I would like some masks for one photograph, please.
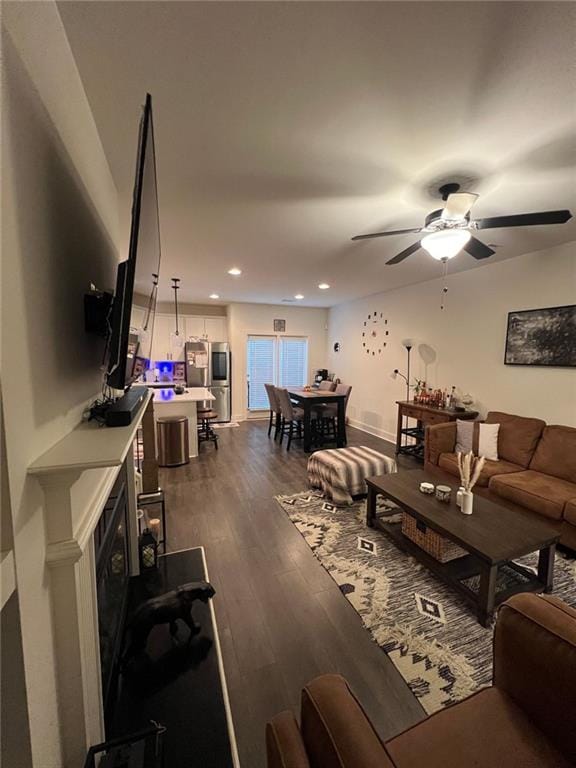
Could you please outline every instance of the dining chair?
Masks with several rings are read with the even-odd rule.
[[[294,436],[294,429],[296,429],[298,439],[302,437],[302,424],[304,413],[303,409],[293,405],[287,389],[283,388],[275,388],[281,412],[280,441],[281,445],[284,435],[288,435],[287,450],[290,450],[291,443]]]
[[[276,439],[280,430],[281,418],[281,411],[276,390],[277,388],[272,384],[266,383],[264,384],[266,391],[270,408],[270,414],[268,432],[268,437],[270,436],[273,424],[274,424],[274,439]]]
[[[327,408],[327,404],[319,404],[312,407],[314,415],[318,421],[319,432],[322,433],[324,424],[323,419],[325,415],[325,409]],[[335,381],[329,380],[322,380],[317,387],[319,391],[331,392],[335,391],[337,385]]]
[[[338,403],[329,403],[319,407],[323,409],[319,415],[322,421],[322,431],[328,438],[336,438],[337,431]],[[340,383],[335,387],[334,394],[345,395],[344,410],[344,419],[345,419],[352,386]]]

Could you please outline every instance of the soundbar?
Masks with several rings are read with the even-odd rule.
[[[136,413],[149,392],[147,387],[132,387],[127,393],[109,406],[106,412],[105,421],[107,427],[121,427],[130,425]]]

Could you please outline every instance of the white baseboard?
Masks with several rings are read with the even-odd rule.
[[[360,421],[347,417],[346,422],[348,425],[359,430],[380,438],[394,445],[396,444],[396,435]],[[268,413],[262,414],[256,412],[239,415],[232,415],[231,420],[236,422],[240,422],[260,420],[267,420],[269,417]]]
[[[395,445],[396,443],[396,435],[360,421],[347,417],[347,424],[359,430],[380,438]]]
[[[241,422],[257,420],[265,420],[269,419],[269,412],[262,413],[258,412],[249,413],[249,414],[243,413],[245,414],[232,415],[231,421]]]

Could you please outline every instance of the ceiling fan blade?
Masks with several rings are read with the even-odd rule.
[[[408,229],[389,231],[373,233],[372,234],[358,235],[351,238],[352,241],[357,241],[367,239],[376,238],[384,236],[396,235],[412,233],[419,233],[421,230],[420,226],[419,228]]]
[[[447,199],[441,215],[442,220],[464,220],[471,208],[479,196],[474,193],[461,193],[459,192],[450,194]]]
[[[494,250],[479,240],[472,236],[463,249],[476,259],[480,260],[492,256],[495,252]]]
[[[573,216],[569,210],[552,211],[493,217],[478,219],[474,221],[474,226],[478,229],[499,228],[519,226],[558,224],[567,222]]]
[[[398,264],[421,248],[421,244],[419,240],[418,242],[410,246],[386,262],[386,265],[393,265]]]

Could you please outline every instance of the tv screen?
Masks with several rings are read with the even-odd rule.
[[[127,389],[142,371],[142,364],[134,366],[136,348],[138,358],[146,360],[150,358],[154,319],[155,291],[159,276],[161,255],[155,153],[151,95],[147,94],[140,123],[132,207],[129,251],[127,260],[119,264],[116,291],[112,313],[107,372],[107,384],[114,389]],[[131,330],[131,317],[135,290],[150,298],[142,328]]]

